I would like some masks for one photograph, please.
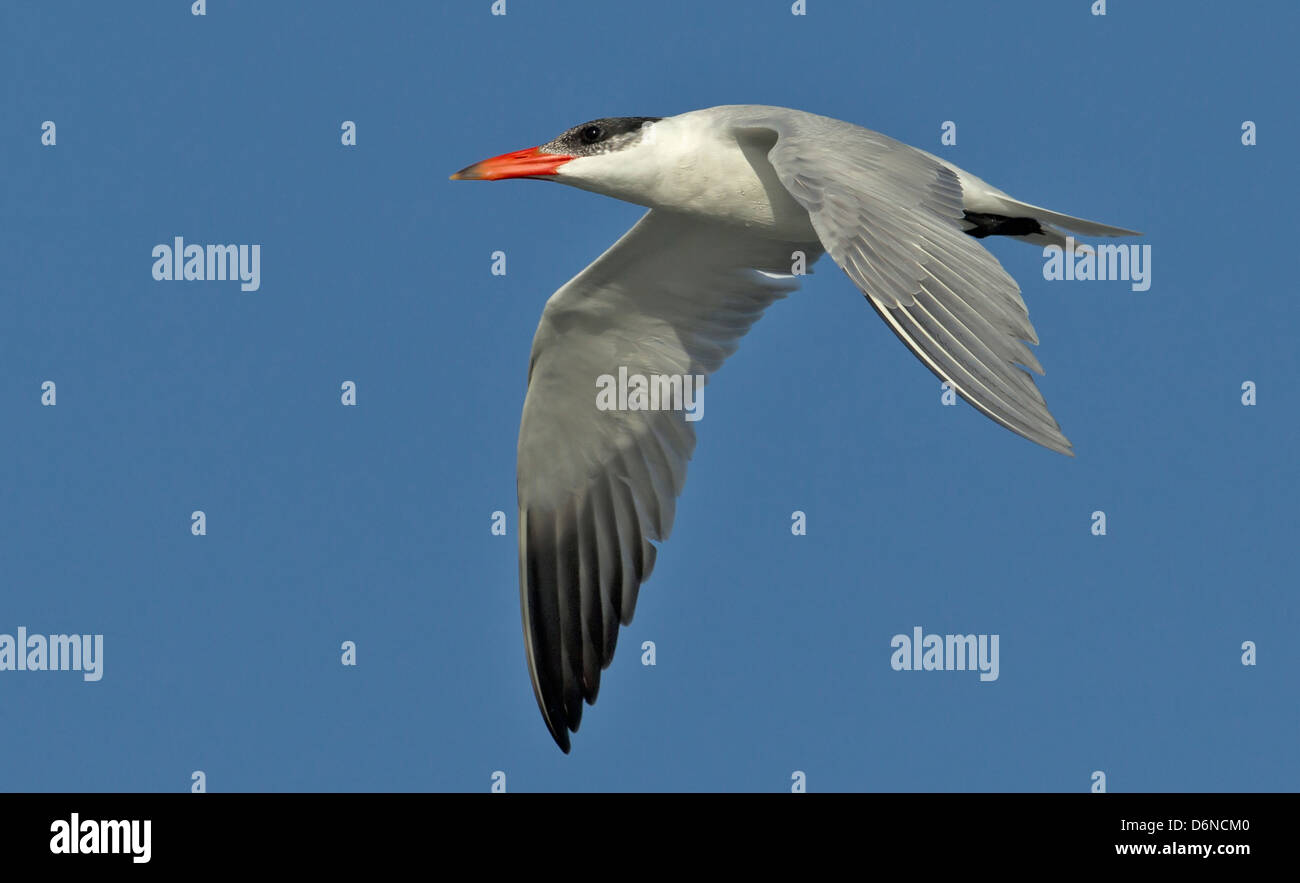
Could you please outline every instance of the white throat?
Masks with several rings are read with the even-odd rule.
[[[560,168],[553,180],[647,207],[694,214],[752,229],[757,233],[800,241],[817,239],[805,210],[787,193],[765,156],[775,136],[753,130],[739,132],[717,124],[705,113],[696,112],[670,117],[644,126],[639,142],[614,152],[576,158]]]

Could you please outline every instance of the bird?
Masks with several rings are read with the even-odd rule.
[[[925,365],[975,408],[1006,428],[1048,449],[1074,456],[1029,372],[1044,373],[1029,345],[1039,343],[1017,284],[981,242],[1000,235],[1042,246],[1067,247],[1065,230],[1086,236],[1138,236],[1134,231],[1076,218],[1023,202],[939,157],[855,124],[795,109],[758,105],[726,105],[664,117],[602,117],[571,127],[546,144],[489,158],[452,174],[451,180],[531,179],[561,183],[649,208],[630,230],[547,300],[532,344],[517,450],[519,587],[526,656],[534,695],[550,735],[565,754],[613,656],[620,628],[631,623],[640,588],[654,570],[658,547],[669,535],[696,439],[693,422],[677,400],[650,410],[641,399],[602,409],[595,391],[604,376],[704,378],[716,372],[768,305],[794,291],[814,262],[827,253],[893,331]]]

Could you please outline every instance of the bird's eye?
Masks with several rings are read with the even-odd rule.
[[[579,135],[583,142],[589,144],[593,144],[601,140],[604,134],[603,129],[597,125],[589,125],[582,128]]]

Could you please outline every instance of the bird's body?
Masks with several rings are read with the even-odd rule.
[[[619,625],[630,623],[639,588],[653,569],[657,542],[667,538],[695,440],[694,427],[681,408],[602,409],[596,394],[602,376],[706,377],[716,371],[767,305],[797,288],[801,271],[827,252],[920,360],[987,416],[1031,440],[1065,454],[1071,449],[1026,370],[1043,371],[1027,344],[1037,342],[1018,288],[978,239],[1005,234],[1039,244],[1065,244],[1062,228],[1089,235],[1137,235],[1026,204],[937,157],[847,122],[784,108],[736,104],[661,118],[630,117],[596,120],[568,130],[549,144],[484,161],[453,176],[464,180],[536,176],[647,206],[650,211],[609,250],[548,299],[533,345],[518,451],[520,582],[526,649],[537,701],[551,733],[566,753],[586,702],[594,702],[601,672],[612,659]]]

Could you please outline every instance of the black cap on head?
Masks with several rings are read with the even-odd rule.
[[[620,117],[595,119],[573,127],[539,149],[546,153],[568,154],[574,156],[588,156],[611,152],[625,147],[639,139],[641,129],[647,124],[658,121],[662,117]]]

